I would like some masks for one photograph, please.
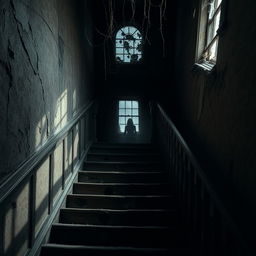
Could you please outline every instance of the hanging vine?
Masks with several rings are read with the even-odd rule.
[[[141,25],[144,41],[151,45],[151,43],[148,37],[148,33],[151,26],[151,16],[152,8],[159,8],[159,28],[160,34],[162,41],[162,47],[163,57],[165,57],[165,41],[163,29],[163,20],[164,22],[167,6],[167,0],[157,0],[156,4],[154,0],[144,0],[143,9],[143,14],[142,27]],[[117,28],[115,20],[115,0],[102,0],[102,3],[104,10],[106,25],[106,31],[104,32],[100,31],[99,29],[95,28],[96,32],[103,37],[103,41],[99,44],[94,47],[103,46],[103,52],[105,75],[105,80],[107,77],[107,69],[108,65],[107,64],[109,60],[107,58],[107,50],[108,40],[113,40],[115,32]],[[126,12],[127,1],[129,3],[131,10],[130,24],[135,23],[136,5],[136,0],[123,0],[122,10],[123,22],[127,21]]]

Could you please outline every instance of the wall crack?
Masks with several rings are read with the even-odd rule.
[[[0,64],[4,69],[9,78],[9,85],[7,97],[6,112],[6,118],[7,116],[6,124],[6,128],[7,135],[8,137],[9,128],[8,130],[9,124],[9,112],[10,96],[10,92],[13,86],[13,79],[12,70],[11,66],[9,62],[6,62],[2,60],[0,60]]]
[[[15,20],[18,33],[20,41],[24,51],[25,52],[28,59],[30,65],[32,69],[35,76],[37,76],[40,82],[41,87],[42,91],[42,97],[44,104],[44,110],[46,118],[46,123],[47,127],[46,132],[47,137],[49,137],[49,120],[47,114],[46,107],[45,92],[42,79],[39,72],[39,58],[38,53],[35,49],[36,55],[36,68],[34,67],[32,62],[27,48],[24,41],[22,34],[21,29],[24,31],[23,25],[22,24],[18,19],[16,15],[16,12],[13,0],[11,0],[11,4],[12,12],[14,19]],[[33,38],[32,28],[30,24],[29,23],[29,28],[32,35]],[[48,27],[50,26],[46,23],[48,26]],[[49,28],[51,31],[51,32],[53,31]]]
[[[20,28],[20,26],[23,31],[24,31],[23,25],[22,24],[18,19],[16,16],[16,12],[15,7],[13,1],[13,0],[11,2],[11,6],[14,19],[15,20],[18,33],[20,41],[24,51],[25,52],[31,67],[35,75],[39,74],[38,73],[34,67],[31,60],[30,56],[24,41],[23,38]]]

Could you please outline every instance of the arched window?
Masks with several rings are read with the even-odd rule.
[[[122,28],[117,32],[116,37],[116,42],[115,46],[116,52],[116,61],[119,63],[135,63],[140,61],[142,57],[142,36],[139,30],[134,27],[130,26],[127,26]]]

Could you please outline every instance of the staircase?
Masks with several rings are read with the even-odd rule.
[[[187,234],[182,227],[182,223],[179,223],[179,217],[174,194],[168,180],[167,174],[163,170],[159,155],[151,145],[125,144],[95,144],[90,149],[84,167],[78,174],[78,182],[73,184],[73,193],[68,195],[66,201],[66,207],[60,210],[59,222],[52,225],[48,243],[42,246],[41,256],[78,256],[83,255],[94,256],[99,255],[110,256],[133,256],[192,255],[192,252],[188,249]]]

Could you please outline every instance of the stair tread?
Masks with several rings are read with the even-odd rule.
[[[155,146],[150,143],[95,143],[90,147],[92,148],[96,148],[96,147],[100,148],[105,147],[109,148],[110,147],[122,147],[126,148],[124,147],[130,148],[128,147],[142,148],[140,147],[145,148],[143,147],[148,148],[155,148],[153,147]]]
[[[59,223],[56,223],[52,224],[52,227],[57,228],[65,227],[68,228],[75,228],[94,229],[126,229],[137,230],[137,229],[141,230],[145,229],[146,230],[154,230],[158,229],[163,230],[169,230],[170,228],[171,227],[161,226],[148,226],[150,225],[144,226],[136,226],[128,225],[130,226],[124,225],[101,225],[83,224],[77,224]]]
[[[69,247],[76,249],[80,248],[85,249],[97,249],[102,250],[100,249],[109,250],[128,250],[145,251],[166,251],[169,249],[165,248],[140,248],[136,247],[120,246],[98,246],[80,245],[72,245],[60,244],[49,243],[45,244],[41,247],[56,247],[67,248],[71,248]]]
[[[66,211],[75,211],[80,212],[78,211],[87,212],[91,211],[100,212],[107,212],[112,213],[110,212],[117,213],[121,213],[136,212],[140,213],[149,212],[174,212],[177,210],[173,209],[111,209],[101,208],[97,209],[93,208],[82,208],[64,207],[66,208],[62,208],[59,210]]]
[[[55,253],[66,256],[75,255],[90,255],[97,256],[103,254],[107,256],[114,255],[136,256],[144,255],[144,256],[148,255],[155,256],[168,256],[172,255],[174,256],[189,255],[193,255],[191,249],[177,248],[153,248],[149,247],[145,248],[141,247],[114,246],[103,246],[81,245],[75,245],[53,244],[46,244],[42,247],[42,251],[44,251],[44,255],[48,255],[46,256],[52,255],[58,255]]]
[[[96,160],[86,160],[85,163],[92,164],[107,164],[109,165],[114,164],[112,165],[117,164],[159,164],[162,162],[158,161],[112,161]]]
[[[167,248],[141,247],[121,246],[103,246],[95,245],[97,246],[89,245],[70,245],[62,244],[48,243],[46,245],[45,243],[42,247],[47,248],[45,247],[51,248],[78,249],[82,249],[89,250],[87,249],[98,250],[102,250],[117,251],[115,250],[124,251],[133,251],[140,252],[138,251],[147,252],[190,252],[191,250],[192,249],[175,247],[173,248]]]
[[[109,198],[129,198],[133,199],[140,198],[172,198],[176,196],[168,195],[109,195],[87,194],[78,194],[72,193],[74,194],[69,194],[68,196],[84,197],[92,197]]]
[[[99,171],[83,170],[83,169],[79,171],[79,172],[91,174],[115,174],[128,175],[145,174],[151,174],[149,175],[156,174],[165,174],[164,172],[156,171],[136,171],[132,172],[124,171]]]
[[[168,183],[162,183],[158,182],[152,183],[153,182],[147,183],[141,183],[143,182],[137,183],[123,183],[125,182],[119,183],[118,182],[112,183],[95,182],[76,182],[73,184],[77,184],[92,185],[109,186],[117,186],[115,185],[122,186],[127,186],[127,185],[131,186],[135,185],[133,186],[153,186],[157,185],[162,186],[168,186]]]
[[[67,195],[66,205],[59,210],[59,223],[53,223],[48,243],[42,246],[42,256],[62,255],[67,256],[72,255],[77,256],[86,255],[96,256],[100,255],[113,256],[144,256],[191,255],[191,249],[186,246],[187,233],[182,231],[179,226],[177,203],[170,184],[167,179],[167,173],[161,170],[163,165],[160,159],[160,155],[151,144],[119,144],[97,143],[92,145],[87,155],[89,160],[84,161],[84,168],[79,169],[77,181],[73,183],[73,193]]]
[[[156,152],[146,152],[148,153],[142,152],[126,152],[128,153],[124,152],[90,152],[89,150],[88,155],[99,155],[106,156],[107,155],[120,156],[118,155],[123,156],[148,156],[153,155],[160,156],[160,154]]]

